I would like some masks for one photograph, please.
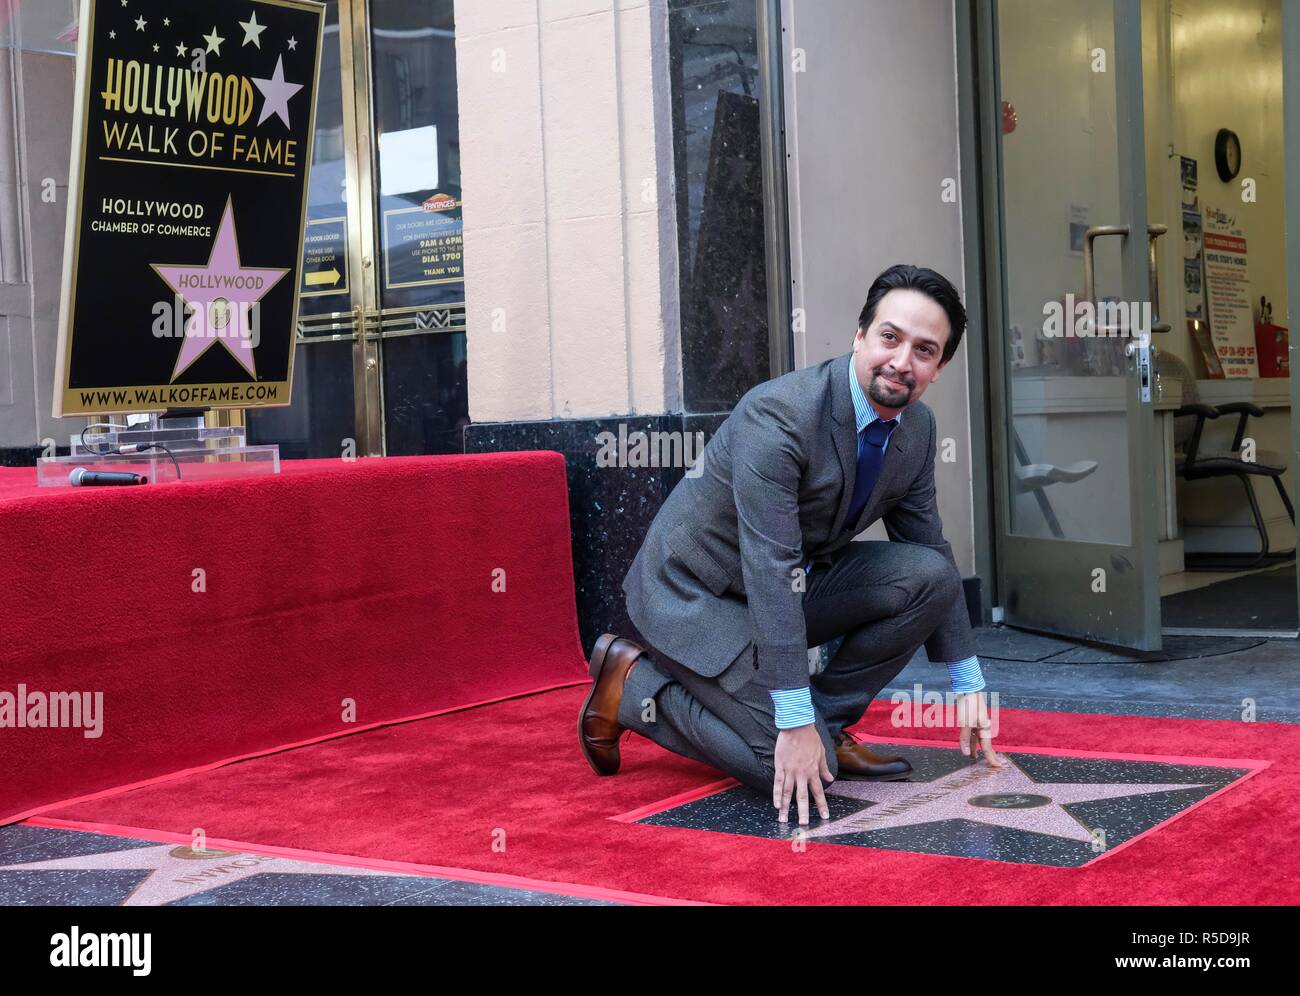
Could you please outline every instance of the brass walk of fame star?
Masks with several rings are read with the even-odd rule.
[[[150,872],[119,905],[125,906],[157,906],[173,902],[263,873],[368,877],[401,877],[402,873],[332,865],[221,850],[195,850],[185,846],[166,844],[152,847],[137,848],[20,864],[0,866],[0,872],[31,871],[137,870]]]
[[[870,806],[851,815],[812,826],[805,831],[808,838],[820,838],[958,819],[1090,843],[1094,840],[1094,831],[1064,809],[1065,804],[1104,800],[1176,790],[1212,787],[1207,785],[1183,783],[1044,783],[1034,781],[1005,754],[1006,765],[1000,769],[982,765],[968,767],[925,783],[836,781],[825,789],[826,794],[870,802]]]

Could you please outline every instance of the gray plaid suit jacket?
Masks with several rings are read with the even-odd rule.
[[[856,423],[846,368],[852,353],[762,383],[746,393],[703,450],[701,474],[683,477],[658,512],[622,584],[630,619],[652,646],[705,677],[717,677],[745,657],[744,677],[768,688],[799,688],[809,684],[806,630],[797,572],[811,558],[815,568],[881,517],[890,540],[929,547],[956,564],[937,511],[934,478],[936,427],[932,410],[920,400],[911,403],[892,432],[879,479],[857,522],[845,523],[856,472]],[[976,651],[965,601],[956,599],[944,622],[924,642],[929,659],[944,662],[964,659]]]

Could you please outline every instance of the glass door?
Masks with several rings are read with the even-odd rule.
[[[1152,336],[1160,334],[1153,262],[1160,225],[1148,226],[1143,122],[1140,0],[1000,0],[986,10],[984,55],[992,67],[992,101],[984,108],[987,188],[996,191],[990,207],[990,331],[998,571],[1005,624],[1138,649],[1160,649]]]
[[[461,200],[453,0],[328,0],[301,293],[292,406],[248,412],[249,435],[260,442],[276,442],[287,458],[462,452],[461,430],[468,421],[461,231]]]
[[[453,0],[370,0],[371,81],[374,169],[371,195],[374,207],[375,247],[374,299],[367,316],[366,338],[378,343],[378,372],[385,452],[394,455],[463,452],[462,430],[468,422],[459,139]]]

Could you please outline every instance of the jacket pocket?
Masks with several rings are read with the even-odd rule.
[[[667,537],[667,544],[682,563],[715,595],[722,595],[731,584],[731,577],[704,548],[689,531],[689,523],[680,523],[670,531]]]

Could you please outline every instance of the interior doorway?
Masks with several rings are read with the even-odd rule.
[[[1291,386],[1286,367],[1287,290],[1281,0],[1000,0],[988,9],[982,55],[993,58],[985,172],[997,191],[988,201],[1000,257],[990,268],[991,354],[999,580],[1004,622],[1144,650],[1159,650],[1161,636],[1212,633],[1297,635]]]
[[[1162,630],[1171,636],[1216,633],[1297,635],[1296,529],[1294,519],[1295,471],[1289,369],[1285,332],[1288,321],[1283,105],[1282,0],[1145,0],[1142,27],[1155,38],[1144,50],[1144,85],[1149,156],[1164,168],[1148,168],[1148,185],[1170,228],[1170,247],[1163,270],[1172,314],[1181,318],[1158,357],[1157,375],[1180,380],[1183,403],[1161,422],[1174,457],[1173,496],[1166,509],[1172,538],[1182,543],[1182,571],[1175,550],[1162,559],[1160,585]],[[1214,325],[1233,330],[1227,350]]]
[[[250,439],[280,444],[283,456],[295,458],[463,452],[461,433],[468,420],[461,212],[462,207],[453,0],[328,0],[310,189],[292,406],[247,412]]]

